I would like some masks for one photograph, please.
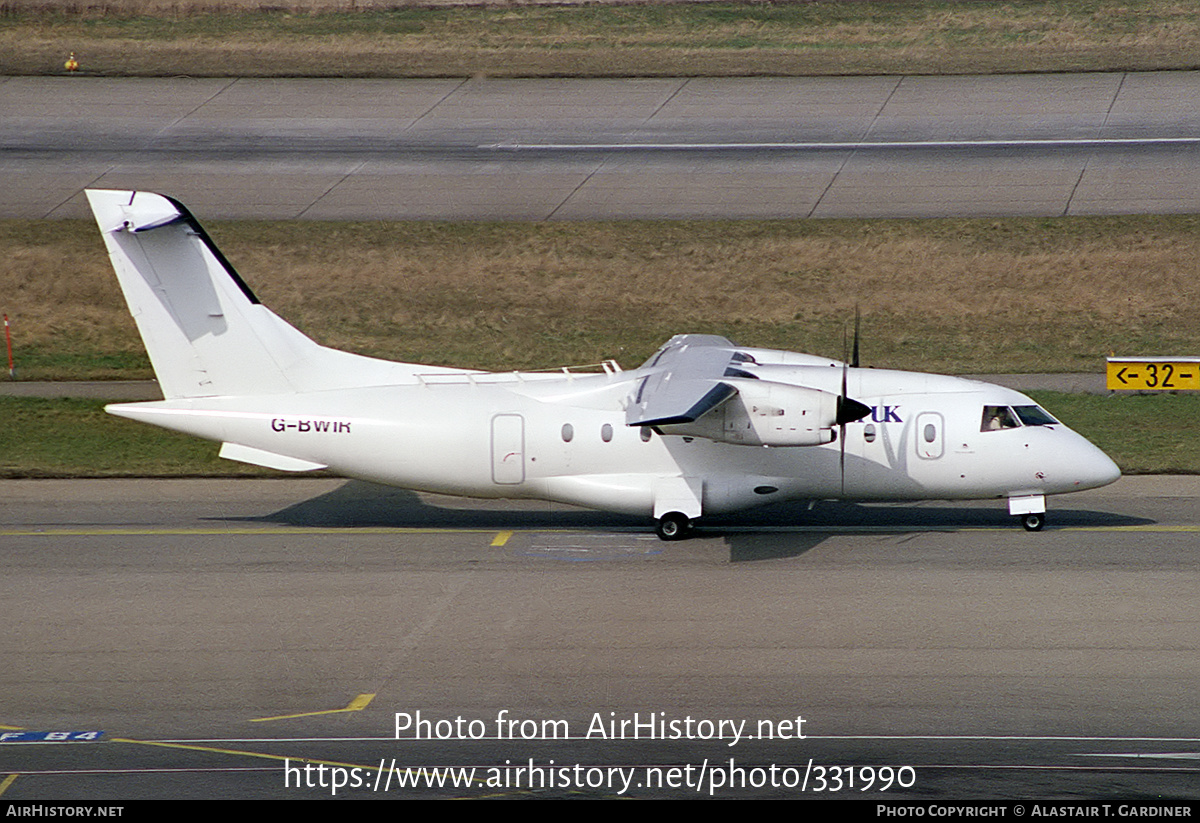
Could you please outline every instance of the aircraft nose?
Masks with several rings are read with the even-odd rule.
[[[1077,463],[1078,478],[1075,485],[1079,489],[1086,489],[1097,488],[1111,484],[1121,477],[1121,472],[1118,466],[1110,457],[1097,447],[1080,436],[1081,443],[1080,454]]]

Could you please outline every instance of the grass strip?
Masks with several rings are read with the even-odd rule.
[[[1200,276],[1200,216],[1135,216],[995,219],[533,223],[322,223],[238,221],[208,224],[211,234],[267,306],[324,344],[394,360],[495,370],[550,368],[614,358],[627,368],[640,364],[673,333],[722,333],[739,343],[842,357],[846,324],[861,310],[863,364],[938,373],[1100,372],[1106,355],[1185,355],[1200,351]],[[25,380],[147,378],[151,371],[93,222],[87,221],[0,221],[0,309],[11,317],[18,376]]]
[[[1018,3],[993,0],[902,0],[886,2],[676,3],[468,6],[361,8],[334,3],[258,0],[183,3],[154,0],[9,0],[0,4],[0,74],[62,74],[68,53],[76,53],[83,73],[106,76],[381,77],[488,76],[706,76],[985,73],[1189,69],[1200,64],[1200,6],[1180,0],[1038,0]]]
[[[0,401],[0,417],[5,423],[0,429],[0,478],[256,476],[274,476],[275,472],[217,458],[218,444],[147,425],[141,425],[105,413],[103,401],[62,398],[55,399],[2,397]]]

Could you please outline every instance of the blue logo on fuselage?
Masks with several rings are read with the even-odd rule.
[[[895,422],[903,422],[897,411],[900,406],[884,405],[871,407],[871,420],[876,423]]]

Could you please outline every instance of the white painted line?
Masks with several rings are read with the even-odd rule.
[[[806,735],[802,738],[807,741],[855,741],[937,742],[988,741],[1003,742],[1020,741],[1024,742],[1151,743],[1167,743],[1200,744],[1199,737],[1078,736],[992,735]],[[138,742],[155,743],[186,744],[314,743],[345,742],[374,743],[403,741],[407,743],[421,742],[446,743],[445,739],[431,737],[358,736],[302,736],[294,737],[175,738],[147,739]],[[581,735],[573,735],[565,737],[529,738],[525,740],[552,742],[597,739]],[[512,740],[508,737],[487,736],[453,741],[465,743]],[[647,737],[639,741],[645,743],[658,743],[664,741]],[[727,735],[723,737],[712,736],[711,741],[734,739]]]
[[[1200,145],[1200,137],[1179,137],[1003,139],[975,140],[820,142],[645,143],[506,143],[482,144],[475,147],[482,150],[521,152],[528,151],[725,151],[780,150],[805,151],[913,149],[934,148],[944,149],[957,148],[1110,147],[1132,146],[1137,147],[1161,145]]]

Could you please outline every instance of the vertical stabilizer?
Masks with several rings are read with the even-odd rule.
[[[145,344],[166,399],[223,395],[287,393],[299,389],[296,375],[315,365],[323,348],[264,308],[186,208],[171,198],[148,192],[92,190],[86,191],[126,299]]]

